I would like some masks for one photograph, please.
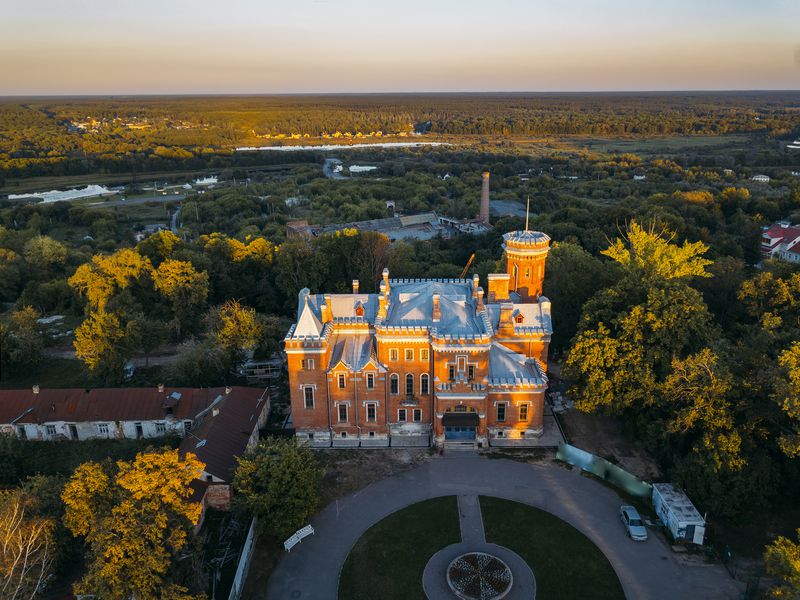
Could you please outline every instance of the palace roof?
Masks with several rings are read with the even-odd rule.
[[[530,359],[523,355],[515,352],[497,342],[493,342],[489,352],[489,384],[493,386],[508,385],[513,386],[521,384],[527,384],[539,386],[544,386],[547,382],[547,378],[538,362],[534,359]]]

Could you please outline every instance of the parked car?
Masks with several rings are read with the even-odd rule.
[[[619,513],[620,518],[628,535],[632,540],[639,541],[647,541],[647,532],[643,522],[636,508],[628,505],[620,506]]]

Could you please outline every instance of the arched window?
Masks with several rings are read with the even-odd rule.
[[[399,393],[399,376],[395,373],[390,376],[390,393],[395,395]]]
[[[423,395],[429,395],[429,375],[426,373],[421,375],[420,380],[420,393]]]
[[[406,396],[413,396],[414,392],[414,378],[413,374],[409,373],[406,376],[406,381],[405,390]]]

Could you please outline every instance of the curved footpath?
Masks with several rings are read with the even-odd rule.
[[[406,506],[429,498],[448,495],[489,495],[525,503],[545,510],[567,521],[590,538],[609,559],[621,582],[628,600],[691,598],[697,600],[739,599],[744,586],[732,580],[722,565],[687,566],[678,563],[669,547],[657,536],[652,536],[645,542],[633,542],[627,538],[617,516],[621,500],[615,493],[601,484],[581,475],[577,469],[570,471],[548,462],[529,464],[503,459],[490,459],[471,454],[454,452],[369,486],[328,506],[311,520],[316,534],[306,538],[282,557],[270,578],[264,598],[271,600],[333,600],[337,598],[339,573],[353,545],[368,528],[390,514]],[[570,557],[564,555],[564,577],[569,577]],[[535,576],[537,566],[531,565]]]

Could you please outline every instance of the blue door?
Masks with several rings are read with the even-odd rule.
[[[474,440],[476,436],[476,428],[473,426],[445,426],[445,440]]]

